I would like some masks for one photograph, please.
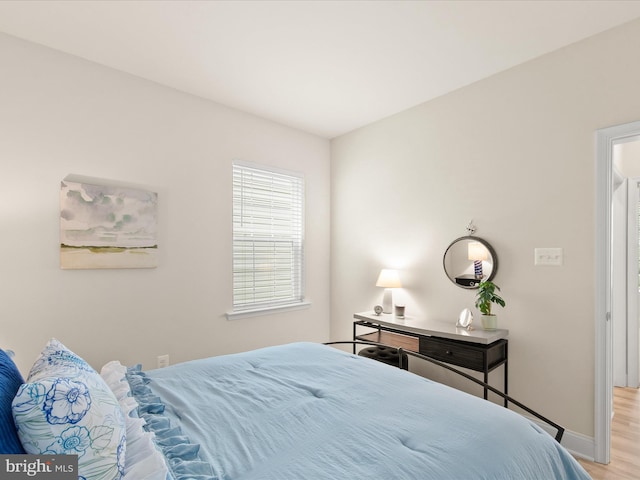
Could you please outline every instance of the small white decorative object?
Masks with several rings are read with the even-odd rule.
[[[467,231],[469,236],[471,236],[476,232],[477,228],[473,223],[473,219],[472,221],[471,219],[466,228]]]
[[[374,313],[377,315],[379,315],[383,313],[383,307],[380,305],[375,305],[374,308]]]

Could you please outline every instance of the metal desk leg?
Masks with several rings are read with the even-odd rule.
[[[505,352],[504,373],[504,388],[503,390],[505,395],[508,395],[508,344],[509,343],[505,344]],[[504,398],[504,406],[508,408],[508,402],[507,398]]]
[[[356,341],[356,324],[354,321],[353,326],[353,336],[352,340],[355,341]],[[356,354],[356,347],[355,342],[352,347],[353,351],[353,354]]]
[[[487,384],[488,384],[488,369],[485,365],[484,376],[484,383]],[[488,398],[488,390],[485,386],[484,388],[484,399],[487,400]]]

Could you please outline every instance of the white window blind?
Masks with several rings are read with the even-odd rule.
[[[233,168],[233,312],[265,309],[302,303],[304,297],[303,279],[304,205],[304,178],[300,175],[271,170],[246,164],[235,162]]]

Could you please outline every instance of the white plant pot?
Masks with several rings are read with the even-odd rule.
[[[488,315],[482,314],[481,316],[481,320],[482,328],[485,330],[496,330],[497,328],[497,316],[494,314]]]

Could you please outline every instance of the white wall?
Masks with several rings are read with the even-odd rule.
[[[614,145],[613,150],[613,160],[614,166],[624,177],[633,178],[640,178],[640,138],[635,138],[630,141]]]
[[[341,137],[332,140],[332,338],[350,338],[353,312],[371,309],[383,293],[373,285],[380,267],[398,267],[405,287],[399,294],[407,304],[407,314],[454,323],[461,309],[473,306],[474,292],[458,288],[445,277],[441,259],[450,242],[466,233],[465,227],[471,218],[478,228],[476,234],[493,244],[500,262],[496,280],[508,305],[498,311],[500,327],[510,329],[510,394],[574,432],[594,437],[594,386],[595,130],[640,119],[640,62],[636,61],[640,34],[639,20],[547,55]],[[534,267],[534,247],[563,247],[565,264],[560,267]]]
[[[0,346],[15,350],[18,364],[25,374],[45,340],[54,336],[98,368],[114,357],[126,364],[142,362],[146,368],[154,368],[158,354],[169,354],[172,362],[299,340],[324,341],[329,337],[329,142],[96,64],[11,37],[0,33],[0,219]],[[231,308],[231,161],[235,158],[303,172],[306,177],[306,283],[310,309],[228,322],[223,314]],[[136,184],[159,192],[159,223],[160,267],[149,270],[122,270],[64,271],[59,268],[59,182],[69,173]]]

